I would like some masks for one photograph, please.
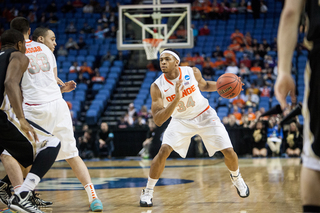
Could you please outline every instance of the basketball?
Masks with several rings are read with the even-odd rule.
[[[242,89],[242,83],[240,79],[237,75],[230,73],[228,73],[221,75],[218,79],[216,83],[217,83],[217,91],[221,97],[228,99],[231,99],[237,97],[240,93]]]

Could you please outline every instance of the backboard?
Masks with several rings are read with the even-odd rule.
[[[143,43],[143,39],[150,38],[154,38],[163,39],[164,41],[161,46],[161,48],[193,48],[193,32],[191,28],[191,13],[190,4],[154,4],[152,5],[123,5],[119,6],[119,29],[117,33],[117,48],[120,50],[140,50],[144,49]]]

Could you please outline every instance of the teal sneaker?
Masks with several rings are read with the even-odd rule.
[[[101,201],[97,198],[96,198],[91,202],[90,206],[90,210],[94,212],[101,212],[103,209],[103,205]]]

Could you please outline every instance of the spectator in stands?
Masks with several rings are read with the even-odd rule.
[[[230,50],[234,50],[232,51],[237,52],[242,51],[242,49],[239,43],[238,44],[236,40],[233,40],[233,43],[229,45]]]
[[[263,67],[264,63],[263,65],[263,60],[261,58],[259,54],[255,54],[255,58],[252,60],[251,64],[259,63],[258,64],[259,67]]]
[[[130,103],[128,107],[128,122],[131,127],[133,125],[137,115],[137,113],[133,103]]]
[[[235,62],[232,61],[229,66],[227,66],[225,73],[231,73],[237,75],[239,74],[239,69],[236,65]]]
[[[257,87],[255,82],[252,82],[250,85],[250,87],[246,89],[246,95],[248,95],[250,90],[251,92],[252,90],[253,94],[259,95],[260,91],[258,87]]]
[[[199,34],[199,36],[205,36],[210,35],[210,29],[209,29],[207,24],[206,24],[200,29]]]
[[[238,125],[240,122],[242,117],[242,113],[238,111],[240,110],[239,109],[237,105],[233,105],[233,113],[232,113],[235,117],[237,121]]]
[[[225,63],[226,65],[230,65],[232,61],[233,62],[236,64],[237,63],[236,58],[236,56],[232,49],[229,47],[228,46],[227,50],[224,51]]]
[[[96,83],[104,83],[105,79],[103,76],[101,76],[99,71],[96,71],[95,74],[96,75],[92,77],[91,82]]]
[[[105,13],[104,12],[99,20],[98,18],[98,23],[100,24],[104,23],[108,23],[108,19]]]
[[[83,7],[83,13],[93,13],[94,9],[93,5],[90,3],[93,1],[89,1],[91,2],[87,4]]]
[[[66,26],[65,32],[68,33],[77,33],[77,31],[76,27],[75,27],[73,22],[71,21],[67,27]]]
[[[116,38],[117,34],[117,30],[115,26],[114,25],[112,26],[111,27],[110,31],[105,34],[106,37]]]
[[[252,38],[250,32],[246,32],[245,37],[244,35],[244,40],[243,40],[245,44],[245,45],[252,46]]]
[[[82,8],[84,4],[83,3],[81,0],[74,0],[72,4],[74,6],[72,7],[78,8]]]
[[[104,9],[100,4],[100,2],[96,1],[93,0],[93,4],[92,4],[94,8],[94,13],[102,13]]]
[[[146,105],[143,105],[140,110],[137,114],[138,116],[143,118],[146,124],[148,118],[151,116],[148,112]]]
[[[259,46],[258,40],[257,39],[253,39],[252,41],[252,45],[250,46],[258,48]]]
[[[273,115],[269,120],[269,125],[267,131],[267,143],[269,147],[272,152],[272,156],[278,156],[280,152],[281,142],[282,144],[283,133],[282,128],[279,128],[279,125],[275,117]]]
[[[113,133],[109,131],[109,127],[107,123],[106,122],[102,122],[100,126],[100,130],[98,131],[97,136],[99,147],[99,157],[107,156],[110,160],[112,156],[112,152],[114,151],[114,142],[113,144],[114,135]]]
[[[86,130],[84,133],[84,135],[78,138],[79,145],[78,143],[79,154],[82,159],[90,159],[94,157],[93,150],[94,139],[95,138],[91,137],[92,131],[90,130]]]
[[[254,74],[261,73],[262,69],[259,65],[258,62],[253,63],[255,64],[250,68],[250,71]]]
[[[264,63],[268,63],[269,67],[272,68],[275,66],[275,62],[272,57],[273,56],[267,55],[265,55],[264,59]]]
[[[265,58],[264,57],[267,53],[266,49],[265,49],[263,44],[259,44],[258,53],[259,54],[261,58]]]
[[[80,68],[80,72],[83,73],[88,73],[89,75],[93,75],[94,73],[91,67],[89,67],[86,61],[84,61],[82,66]]]
[[[116,15],[115,16],[115,12],[111,12],[109,18],[109,23],[110,25],[114,24],[114,25],[118,26],[118,19]]]
[[[228,116],[224,116],[222,120],[222,122],[225,126],[229,123],[229,119]]]
[[[186,61],[188,62],[189,66],[195,66],[195,62],[193,56],[192,58],[191,53],[187,53],[186,57],[185,58]]]
[[[49,13],[56,13],[57,11],[57,7],[55,2],[53,1],[49,4],[48,5],[46,8],[46,12]]]
[[[233,106],[235,106],[235,104],[238,108],[242,109],[245,105],[246,103],[244,99],[243,99],[241,94],[240,94],[236,97],[238,98],[235,98],[232,102]]]
[[[253,148],[252,153],[253,157],[266,157],[267,155],[267,150],[265,146],[266,146],[267,140],[267,136],[266,131],[264,125],[262,121],[258,121],[255,125],[255,129],[253,135],[254,142],[253,143]]]
[[[112,8],[109,1],[106,1],[104,7],[104,12],[109,13],[112,11]]]
[[[260,88],[260,97],[269,97],[270,99],[271,95],[271,91],[272,91],[271,87],[266,84],[264,86]]]
[[[83,73],[79,72],[76,82],[79,84],[79,83],[83,83],[89,85],[91,83],[90,78],[90,76],[89,75],[85,75],[85,77]]]
[[[58,50],[57,53],[58,56],[67,56],[68,55],[68,51],[65,49],[63,45],[60,45]]]
[[[288,134],[286,138],[285,149],[286,154],[290,157],[298,157],[300,156],[303,144],[303,139],[302,135],[297,127],[297,125],[295,122],[291,122],[290,124],[290,128]]]
[[[78,67],[78,63],[75,61],[74,60],[73,64],[69,69],[69,73],[79,73],[81,69],[79,65]]]
[[[37,4],[37,1],[34,0],[30,6],[29,7],[29,11],[31,11],[36,12],[38,9],[39,8]]]
[[[142,128],[142,129],[146,128],[147,124],[146,126],[146,120],[141,117],[142,116],[137,116],[134,123],[134,127],[137,128]]]
[[[253,122],[256,118],[256,116],[254,112],[253,113],[253,108],[252,107],[248,107],[248,113],[247,111],[248,121]]]
[[[214,68],[213,66],[214,69],[220,69],[218,70],[223,69],[225,68],[225,61],[223,61],[221,56],[218,56],[217,59],[213,64]]]
[[[238,11],[238,4],[237,0],[232,0],[232,2],[230,4],[230,12],[233,13],[237,13]]]
[[[47,18],[47,23],[54,24],[58,22],[59,20],[57,16],[53,13],[50,13],[48,19]]]
[[[277,37],[274,37],[273,41],[270,46],[271,50],[277,52]]]
[[[193,30],[193,37],[196,38],[198,36],[199,32],[199,31],[194,25],[193,23],[191,26],[191,27]]]
[[[94,30],[90,25],[89,26],[87,22],[84,22],[83,26],[80,31],[81,34],[87,34],[94,33]]]
[[[230,39],[231,37],[232,42],[234,40],[238,41],[236,42],[240,44],[240,45],[244,43],[244,38],[243,34],[238,30],[240,29],[236,29],[234,33],[232,33]]]
[[[99,25],[98,24],[97,29],[94,34],[96,39],[103,39],[104,37],[105,32],[103,30],[101,25]]]
[[[239,14],[240,13],[246,13],[247,9],[246,1],[245,0],[241,0],[241,1],[237,8]]]
[[[223,52],[220,47],[221,46],[217,45],[215,51],[212,52],[212,57],[215,58],[220,57],[218,56],[223,57]]]
[[[266,39],[263,39],[262,45],[263,43],[264,48],[266,51],[270,51],[270,46],[267,41]]]
[[[249,59],[247,54],[243,54],[243,58],[240,62],[240,64],[243,63],[249,70],[251,67],[251,60]]]
[[[263,78],[264,80],[267,84],[268,85],[273,86],[275,82],[276,78],[275,74],[274,76],[273,73],[272,68],[268,68],[267,71],[267,72],[264,76]]]
[[[258,95],[253,93],[253,90],[249,89],[249,93],[246,96],[246,105],[247,107],[251,107],[256,108],[259,103],[259,97]]]
[[[87,45],[82,36],[81,37],[80,35],[79,40],[77,44],[79,48],[79,49],[83,49],[87,47]]]
[[[71,2],[72,1],[67,1],[66,4],[61,7],[61,11],[64,13],[74,12],[74,7]]]
[[[72,37],[70,37],[65,45],[65,47],[67,50],[74,49],[79,49],[79,45],[78,47],[77,42],[74,41]]]
[[[27,8],[25,4],[24,5],[23,4],[21,8],[20,8],[18,16],[21,16],[26,17],[28,13],[29,10]]]
[[[120,129],[125,129],[129,127],[129,123],[125,120],[125,115],[124,115],[122,116],[121,116],[119,121],[118,122],[117,127]]]
[[[110,63],[114,63],[112,62],[114,61],[116,56],[112,55],[111,55],[110,51],[107,51],[106,55],[102,56],[101,60],[101,64],[103,64],[104,61],[110,61]]]
[[[250,72],[248,68],[242,61],[240,64],[239,74],[242,79],[247,80],[249,78]]]
[[[220,3],[219,15],[222,20],[226,20],[229,19],[230,10],[229,6],[227,6],[230,3],[227,3],[227,5],[226,4],[226,2],[227,0],[225,1]]]
[[[210,57],[208,62],[208,59],[206,59],[206,62],[205,60],[204,65],[202,69],[202,75],[204,79],[208,80],[212,80],[212,77],[215,73],[213,69],[213,65],[214,66],[212,62],[210,61]]]
[[[203,65],[204,61],[204,58],[198,53],[200,52],[196,52],[194,58],[193,56],[193,61],[194,61],[196,65]]]
[[[37,22],[37,17],[35,12],[31,11],[30,11],[27,17],[27,18],[29,22],[29,23],[33,23]]]
[[[236,128],[237,128],[241,127],[237,124],[235,116],[233,114],[229,114],[229,119],[228,119],[229,121],[227,125],[225,125],[226,129],[228,130]]]
[[[185,39],[187,36],[187,32],[183,25],[180,25],[177,31],[176,30],[176,35],[178,39]]]
[[[149,158],[149,152],[150,146],[152,143],[153,139],[155,135],[155,131],[157,127],[156,126],[152,118],[149,118],[148,121],[148,129],[146,137],[147,138],[143,141],[142,146],[143,147],[142,149],[139,153],[138,156],[139,154],[142,158],[147,159]]]
[[[260,12],[263,13],[267,13],[268,9],[264,2],[262,1],[260,1]]]
[[[193,0],[192,7],[192,15],[193,19],[200,19],[201,17],[201,13],[203,9],[202,4],[203,3],[199,0],[195,0],[194,2]]]

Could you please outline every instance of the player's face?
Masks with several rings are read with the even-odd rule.
[[[43,40],[43,43],[53,52],[55,49],[56,44],[57,46],[56,42],[56,38],[54,32],[52,30],[48,30]]]
[[[176,61],[177,61],[174,56],[168,53],[165,53],[161,55],[160,60],[160,67],[163,73],[167,73],[174,69],[176,65]]]

